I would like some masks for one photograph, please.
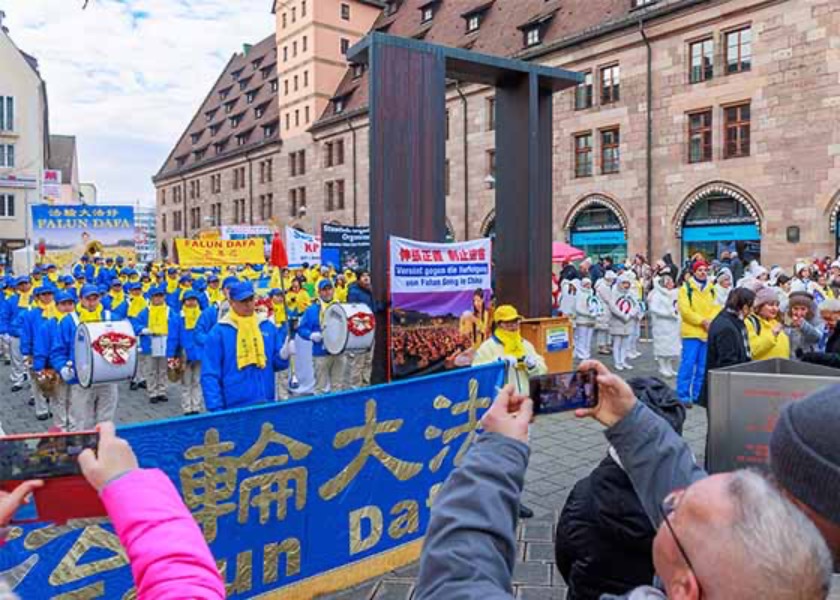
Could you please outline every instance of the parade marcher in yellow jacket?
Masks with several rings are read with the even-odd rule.
[[[780,305],[777,288],[765,287],[757,292],[753,307],[753,313],[745,319],[749,340],[752,360],[765,360],[773,358],[779,358],[790,359],[790,341],[782,322],[778,317]]]
[[[714,287],[708,279],[709,268],[705,261],[699,260],[692,264],[692,273],[679,289],[678,306],[682,323],[681,327],[682,347],[681,362],[677,379],[677,393],[680,401],[691,407],[699,398],[704,379],[708,330],[711,322],[721,309],[715,302],[716,295]]]

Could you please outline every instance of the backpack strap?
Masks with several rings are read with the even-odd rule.
[[[759,319],[756,315],[752,314],[747,317],[752,324],[756,332],[756,335],[760,335],[761,331],[761,324]]]

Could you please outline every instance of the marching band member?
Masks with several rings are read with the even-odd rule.
[[[113,320],[123,320],[127,317],[128,306],[123,288],[123,284],[120,279],[115,277],[111,281],[108,295],[103,296],[102,302],[104,307],[111,312],[113,316]]]
[[[580,288],[576,296],[575,303],[574,340],[574,356],[580,360],[590,360],[592,339],[597,319],[603,314],[604,308],[598,296],[593,290],[591,279],[584,277],[580,282]]]
[[[286,295],[287,305],[289,312],[288,318],[294,320],[301,318],[305,311],[308,309],[312,302],[308,293],[302,289],[302,284],[300,278],[296,278],[292,280],[289,290]]]
[[[183,306],[175,321],[175,326],[170,328],[167,349],[167,356],[172,367],[183,366],[182,387],[182,409],[186,416],[198,414],[204,411],[200,377],[201,373],[201,350],[196,341],[196,327],[202,312],[196,291],[190,290],[184,294]]]
[[[339,303],[347,303],[348,294],[348,290],[345,279],[343,274],[338,274],[335,279],[335,301]]]
[[[6,315],[8,300],[11,295],[10,289],[9,278],[4,276],[0,278],[0,355],[7,366],[11,364],[11,354],[9,330],[9,323],[7,322]]]
[[[40,336],[48,321],[54,319],[59,315],[54,302],[54,288],[49,285],[44,285],[34,290],[33,295],[35,300],[30,310],[22,313],[21,322],[21,351],[28,366],[35,409],[36,418],[41,421],[48,419],[50,415],[49,398],[45,397],[41,389],[35,382],[36,370],[34,366],[34,350],[36,341]]]
[[[53,345],[59,334],[59,328],[62,321],[74,312],[76,303],[75,297],[66,290],[58,292],[55,296],[55,305],[57,312],[55,318],[49,319],[39,333],[34,342],[33,359],[33,369],[37,377],[45,377],[48,369],[54,372],[57,376],[63,365],[52,363],[51,352]],[[65,431],[69,430],[68,419],[68,410],[70,399],[70,387],[59,375],[54,394],[50,402],[50,408],[53,415],[53,425],[57,428]]]
[[[219,275],[213,274],[207,278],[208,286],[206,292],[209,303],[208,305],[219,305],[225,298],[221,286],[221,281]],[[205,306],[202,310],[206,310]]]
[[[222,287],[222,300],[220,304],[213,304],[203,311],[196,327],[196,342],[199,348],[203,348],[208,334],[211,330],[220,320],[226,316],[230,309],[229,293],[232,287],[240,282],[235,276],[230,276],[224,279]]]
[[[282,351],[288,358],[288,345],[284,336],[284,329],[279,330],[270,320],[259,322],[255,313],[255,292],[251,282],[239,282],[231,287],[229,293],[230,309],[209,332],[205,341],[201,371],[201,384],[207,410],[211,412],[270,402],[275,400],[275,372],[288,368],[288,361],[281,356]]]
[[[347,365],[347,358],[345,354],[334,355],[328,354],[324,348],[322,326],[326,311],[334,301],[334,289],[329,279],[322,279],[318,285],[319,298],[304,312],[297,331],[301,338],[313,342],[313,365],[316,382],[314,393],[318,395],[328,392],[335,393],[344,389],[344,378]]]
[[[12,363],[11,372],[12,392],[17,392],[23,389],[25,381],[29,378],[21,349],[21,333],[22,315],[30,309],[32,284],[30,276],[20,276],[15,281],[16,292],[8,299],[6,307],[6,321],[9,325],[10,345]]]
[[[632,370],[632,366],[627,362],[630,357],[631,338],[635,322],[638,318],[640,310],[635,290],[632,289],[633,282],[629,273],[622,273],[618,278],[612,294],[612,300],[608,307],[610,314],[609,332],[612,337],[613,349],[613,356],[616,370]]]
[[[275,288],[270,291],[269,297],[271,302],[273,322],[278,329],[285,329],[284,336],[288,339],[287,346],[287,357],[290,361],[289,369],[292,369],[291,360],[296,353],[293,336],[289,332],[289,323],[286,314],[286,308],[284,300],[285,291],[279,288]],[[289,382],[290,374],[290,370],[280,370],[276,376],[276,400],[287,400],[290,396]]]
[[[149,400],[151,404],[168,401],[167,392],[167,340],[170,331],[176,324],[174,319],[175,313],[166,302],[165,288],[160,287],[151,290],[149,306],[140,312],[133,324],[134,329],[140,340],[138,357],[144,372]]]
[[[127,303],[127,308],[125,316],[131,323],[133,328],[139,315],[148,305],[148,300],[143,296],[142,285],[138,282],[130,282],[124,286],[128,294]],[[138,368],[130,384],[130,388],[133,392],[138,389],[148,387],[144,378],[144,368]],[[141,358],[138,353],[138,360]]]
[[[60,373],[63,380],[70,385],[70,397],[68,421],[68,431],[83,431],[92,429],[99,422],[114,421],[118,402],[118,389],[116,383],[99,384],[93,385],[89,388],[82,388],[79,384],[75,367],[75,344],[76,332],[79,324],[112,320],[110,313],[104,309],[100,301],[101,296],[96,285],[88,284],[82,288],[80,302],[75,312],[60,321],[57,335],[50,354],[50,362],[54,365],[61,365]]]

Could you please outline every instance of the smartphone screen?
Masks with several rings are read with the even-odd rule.
[[[14,480],[45,479],[77,475],[81,474],[78,457],[85,448],[97,449],[99,433],[95,432],[88,432],[9,436],[0,439],[0,481]]]
[[[547,414],[574,410],[580,408],[593,408],[598,404],[597,373],[593,371],[551,374],[530,378],[530,396],[534,403],[534,414]]]

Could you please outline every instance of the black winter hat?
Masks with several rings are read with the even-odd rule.
[[[796,498],[820,515],[835,524],[840,525],[840,443],[836,432],[840,431],[840,385],[834,385],[813,393],[804,399],[787,404],[781,409],[779,419],[770,439],[770,456],[771,470],[778,483]]]

